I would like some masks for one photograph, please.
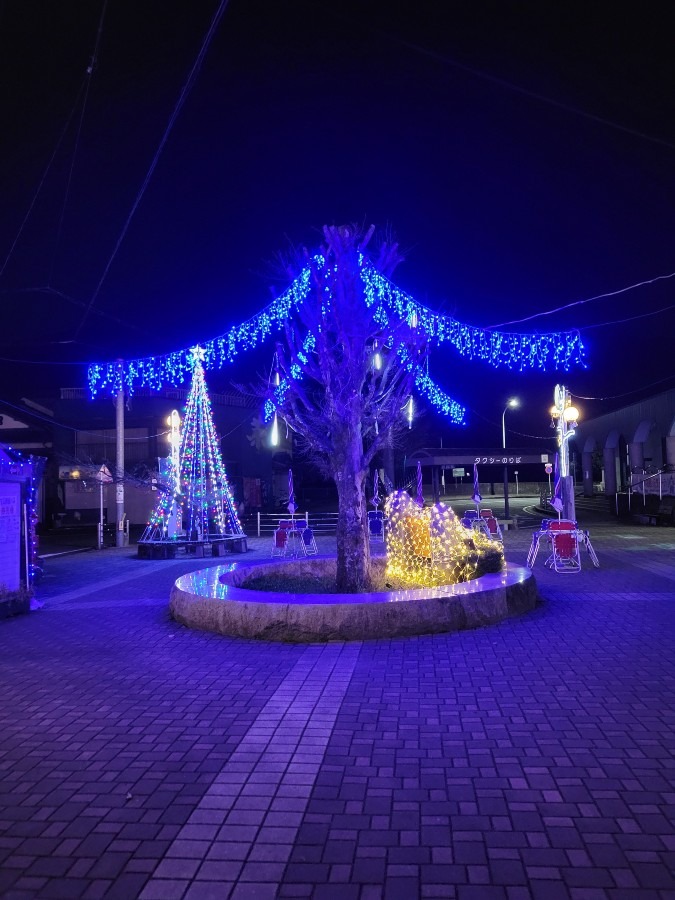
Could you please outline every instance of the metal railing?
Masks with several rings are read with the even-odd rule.
[[[663,496],[663,476],[671,476],[668,487],[672,485],[673,465],[666,464],[654,472],[634,472],[629,475],[628,493],[630,507],[630,495],[633,493],[642,493],[643,501],[646,493],[657,493],[656,485],[658,484],[658,495],[661,500]],[[653,479],[658,479],[657,483]],[[638,488],[642,488],[641,492]]]
[[[287,521],[292,517],[287,513],[268,513],[257,512],[245,514],[239,518],[245,533],[250,536],[270,536],[278,529],[280,521]],[[337,527],[338,512],[306,512],[296,514],[293,518],[297,521],[303,520],[311,527],[316,535],[329,534],[335,534]]]

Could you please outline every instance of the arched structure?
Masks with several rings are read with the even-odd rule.
[[[584,495],[592,496],[594,483],[593,472],[594,453],[602,451],[605,493],[611,496],[639,485],[642,492],[675,496],[675,389],[593,419],[582,419],[578,425],[575,440],[577,452],[581,453]]]
[[[664,460],[664,448],[657,421],[653,419],[649,420],[645,419],[640,422],[628,446],[630,465],[633,474],[655,471],[663,467]]]
[[[613,429],[606,437],[603,447],[603,459],[605,490],[609,495],[626,490],[628,464],[627,459],[627,444],[624,434],[617,429]]]
[[[594,476],[594,457],[598,449],[596,438],[591,434],[584,442],[582,450],[582,474],[583,490],[584,496],[593,496],[595,479]]]

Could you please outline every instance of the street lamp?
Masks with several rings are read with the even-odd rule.
[[[167,424],[170,428],[168,438],[170,446],[170,455],[172,471],[171,475],[173,482],[174,494],[180,494],[180,431],[181,421],[179,411],[173,410],[167,420]]]
[[[113,481],[112,475],[104,463],[96,474],[96,479],[99,483],[100,491],[100,513],[98,529],[98,549],[102,550],[104,546],[104,485]]]
[[[570,392],[562,385],[556,385],[554,393],[554,404],[550,411],[552,422],[552,427],[556,428],[559,451],[559,466],[562,483],[566,486],[563,490],[563,512],[565,518],[575,520],[574,487],[569,481],[570,472],[569,461],[569,449],[568,442],[575,432],[580,412],[572,405]]]
[[[520,406],[520,402],[518,398],[513,397],[508,400],[502,415],[502,449],[506,451],[506,440],[505,417],[507,410],[516,408]],[[509,519],[508,477],[508,467],[506,463],[506,456],[504,452],[504,515],[505,519]]]

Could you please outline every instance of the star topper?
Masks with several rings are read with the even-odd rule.
[[[205,351],[200,345],[196,345],[190,348],[190,352],[192,356],[193,362],[204,362],[205,356]]]

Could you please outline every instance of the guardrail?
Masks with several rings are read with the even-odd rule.
[[[245,533],[249,535],[270,536],[278,529],[280,521],[287,521],[292,517],[287,513],[265,513],[257,512],[243,515],[240,520]],[[338,512],[320,512],[306,513],[298,513],[293,517],[295,521],[304,520],[313,530],[315,535],[334,534],[337,528]]]

